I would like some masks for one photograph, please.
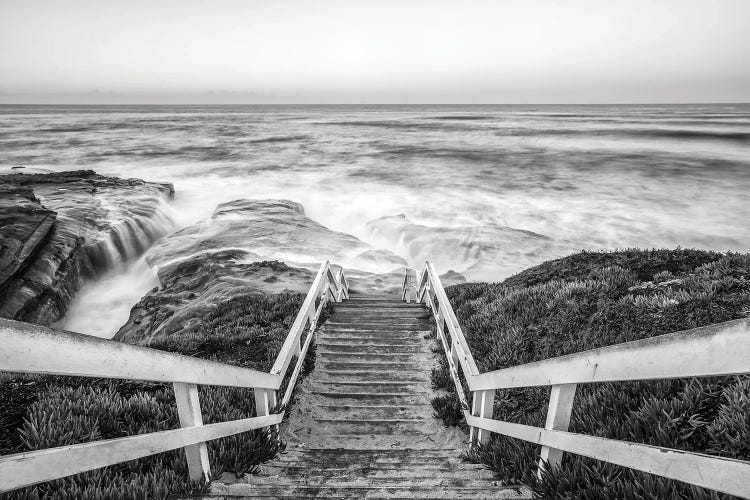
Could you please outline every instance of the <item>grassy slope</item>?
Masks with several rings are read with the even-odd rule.
[[[2,450],[4,454],[177,428],[179,424],[171,385],[65,377],[28,377],[4,376],[0,381],[0,392],[3,396],[3,406],[14,410],[6,413],[2,425]],[[206,318],[204,330],[185,336],[160,337],[151,347],[268,371],[271,367],[304,298],[301,294],[270,295],[259,293],[235,298],[217,308]],[[170,492],[188,492],[200,486],[188,483],[184,454],[177,450],[47,483],[15,492],[8,498],[164,498]],[[279,445],[275,437],[261,431],[253,431],[210,442],[209,449],[213,475],[229,472],[240,474],[250,472],[258,464],[270,458],[278,451]],[[201,405],[205,424],[254,416],[254,398],[250,389],[216,387],[201,387]]]
[[[607,253],[584,252],[536,266],[497,284],[479,283],[453,286],[446,290],[481,371],[487,371],[599,347],[750,316],[750,255],[679,250],[629,250]],[[727,377],[709,379],[579,385],[571,425],[571,431],[749,460],[750,448],[750,377]],[[497,435],[488,446],[474,457],[500,473],[509,482],[525,481],[541,496],[579,498],[718,498],[714,493],[566,453],[562,466],[538,481],[534,475],[537,446]],[[541,427],[545,421],[549,388],[498,391],[493,417]],[[437,412],[449,423],[459,421],[457,401],[443,398],[433,402]],[[444,368],[433,373],[434,385],[451,389]]]

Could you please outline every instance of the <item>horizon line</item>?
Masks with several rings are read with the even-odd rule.
[[[187,102],[145,102],[141,103],[135,102],[128,103],[102,102],[93,103],[89,102],[74,103],[68,102],[24,102],[20,103],[0,102],[0,106],[235,106],[233,105],[244,106],[250,105],[255,106],[490,106],[494,105],[505,106],[535,106],[546,105],[569,106],[582,106],[630,105],[634,106],[645,105],[745,105],[750,104],[750,100],[746,101],[677,101],[611,102],[485,102],[481,103],[461,102],[442,103],[438,102],[414,102],[410,103],[388,102],[373,102],[369,103],[361,102],[336,103],[328,102],[280,102],[276,103],[262,102],[228,102],[224,103],[200,102],[193,103]]]

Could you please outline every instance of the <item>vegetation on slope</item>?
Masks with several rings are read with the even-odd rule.
[[[750,255],[681,250],[629,250],[606,253],[584,252],[536,266],[497,284],[476,283],[450,287],[446,290],[481,372],[488,371],[576,352],[750,316]],[[587,384],[578,386],[570,429],[574,432],[749,460],[750,455],[750,376],[644,382]],[[561,465],[538,480],[535,475],[538,446],[503,436],[494,436],[490,443],[471,457],[488,465],[510,483],[526,482],[538,496],[558,498],[614,498],[637,499],[692,498],[726,498],[711,491],[566,453]],[[549,395],[549,387],[497,391],[493,418],[537,426],[544,426]],[[460,420],[460,409],[454,396],[435,400],[435,410],[448,424]],[[444,366],[433,374],[434,386],[453,390]]]
[[[171,385],[166,384],[67,377],[24,377],[4,375],[0,381],[0,390],[5,406],[13,409],[2,422],[2,454],[7,454],[178,428],[179,421]],[[152,341],[151,347],[262,370],[269,371],[304,298],[301,294],[272,295],[257,293],[234,298],[218,307],[205,318],[203,330],[187,335],[167,335]],[[168,494],[194,491],[202,486],[189,483],[183,450],[177,450],[22,489],[3,497],[7,498],[92,499],[165,498]],[[275,435],[260,429],[209,442],[208,447],[213,477],[229,471],[239,475],[250,472],[259,464],[273,457],[281,445]],[[223,387],[200,387],[200,400],[205,424],[255,416],[254,398],[251,389]],[[307,359],[303,373],[309,372],[313,360]]]

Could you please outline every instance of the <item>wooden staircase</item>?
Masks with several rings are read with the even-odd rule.
[[[229,498],[469,498],[475,499],[528,498],[527,490],[501,485],[490,471],[477,464],[464,463],[459,458],[467,443],[467,436],[453,428],[446,428],[434,417],[430,401],[435,394],[430,383],[430,374],[437,361],[432,349],[434,342],[428,338],[431,316],[423,304],[407,304],[394,295],[352,295],[346,302],[334,304],[334,313],[318,331],[316,367],[300,386],[297,400],[281,433],[287,444],[287,451],[261,468],[260,473],[239,479],[226,475],[211,484],[211,495]]]
[[[442,349],[473,443],[486,443],[493,432],[541,446],[538,474],[560,462],[565,451],[736,496],[750,499],[750,462],[723,457],[568,432],[577,384],[740,375],[750,374],[750,321],[746,318],[480,373],[434,266],[426,261],[415,282],[409,269],[405,273],[401,296],[349,296],[349,282],[342,268],[335,271],[328,261],[322,263],[269,373],[198,358],[0,318],[0,371],[4,372],[151,381],[172,384],[181,428],[18,453],[0,457],[0,494],[92,470],[183,448],[191,480],[207,480],[211,466],[206,442],[280,424],[288,450],[255,475],[239,479],[226,474],[210,485],[212,498],[530,498],[529,489],[499,485],[490,472],[457,459],[469,442],[459,430],[445,428],[432,416],[430,374],[437,361],[427,334],[434,321],[438,350]],[[496,390],[551,386],[545,428],[497,420],[493,413]],[[255,400],[256,416],[203,424],[198,385],[250,388]],[[307,351],[317,335],[318,367],[297,387]],[[332,303],[336,312],[322,328],[316,328],[322,310]],[[285,411],[297,386],[295,404],[288,415]]]

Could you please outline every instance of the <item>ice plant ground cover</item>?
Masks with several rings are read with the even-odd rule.
[[[627,250],[612,252],[583,252],[535,266],[497,284],[475,283],[448,287],[447,293],[481,372],[750,316],[750,255],[678,249],[674,250]],[[750,459],[750,378],[745,376],[582,385],[576,397],[570,431],[746,460]],[[536,475],[537,446],[496,434],[488,445],[469,456],[488,465],[510,483],[525,482],[540,496],[590,498],[722,498],[719,494],[567,453],[560,467],[538,479]],[[509,389],[497,393],[493,418],[543,427],[547,410],[549,388]],[[461,418],[458,400],[453,394],[433,400],[434,409],[447,425],[459,423]],[[444,366],[433,373],[433,386],[452,391],[452,384]]]
[[[0,390],[10,411],[2,416],[2,454],[7,454],[178,428],[179,422],[172,388],[169,384],[43,376],[24,376],[4,374],[0,380]],[[147,345],[151,347],[267,371],[271,367],[305,296],[298,294],[269,294],[257,293],[235,298],[217,308],[206,317],[202,329],[187,336],[163,336]],[[202,485],[189,483],[183,450],[177,450],[45,483],[7,494],[3,498],[98,499],[165,498],[170,494],[200,490]],[[229,471],[239,475],[253,471],[258,464],[274,456],[282,445],[268,432],[260,429],[208,442],[213,477]],[[255,416],[255,403],[251,389],[228,387],[201,387],[200,401],[205,424]],[[310,372],[309,362],[302,372]]]

